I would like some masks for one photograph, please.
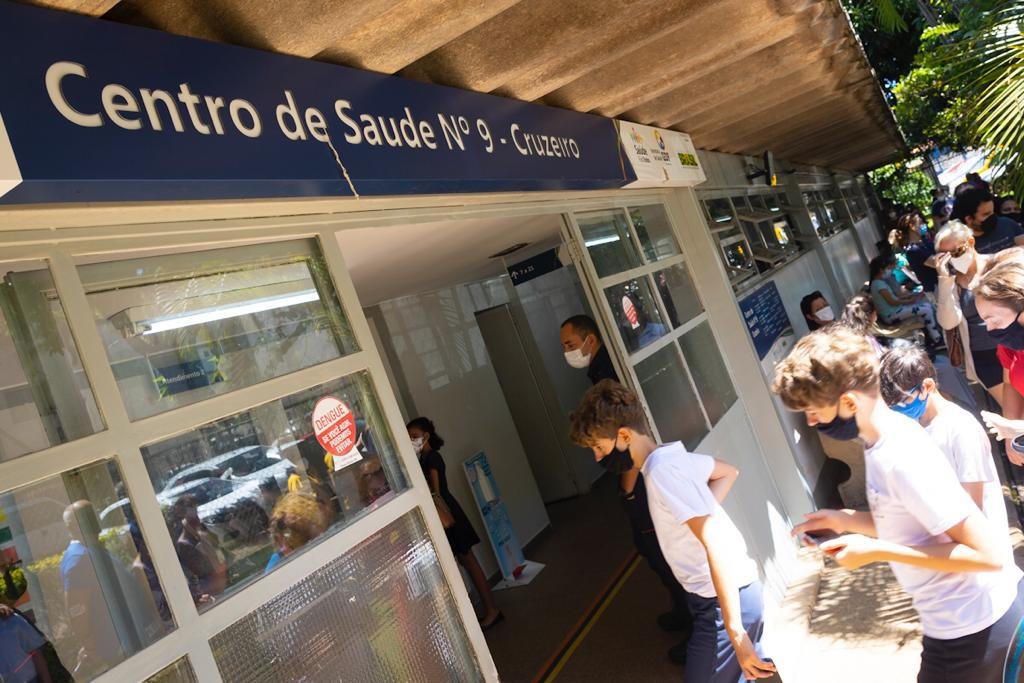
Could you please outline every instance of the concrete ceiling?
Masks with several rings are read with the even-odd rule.
[[[272,51],[684,131],[703,149],[755,155],[769,149],[787,161],[862,171],[887,163],[899,155],[905,145],[857,38],[838,0],[634,0],[612,4],[588,0],[111,0],[27,0],[36,4],[201,38]]]
[[[509,256],[509,263],[515,263],[536,253],[541,248],[559,245],[562,220],[558,214],[527,217],[447,221],[382,227],[348,229],[340,232],[338,239],[361,304],[365,306],[400,297],[498,276],[506,272],[502,258],[490,258],[493,254],[519,243],[528,243],[527,247]],[[453,243],[460,245],[457,250],[452,248]]]

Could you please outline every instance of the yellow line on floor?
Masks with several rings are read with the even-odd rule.
[[[556,680],[562,669],[566,666],[573,655],[588,635],[591,630],[631,576],[639,564],[641,557],[638,555],[602,600],[599,607],[588,620],[547,676],[543,679],[545,683],[551,683]]]

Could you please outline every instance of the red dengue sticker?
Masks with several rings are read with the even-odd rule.
[[[341,456],[348,454],[354,448],[356,441],[356,428],[354,415],[346,404],[333,396],[327,396],[320,399],[315,406],[312,416],[313,427],[317,440],[325,450],[332,455]]]
[[[622,305],[623,311],[632,329],[636,329],[639,327],[638,314],[634,304],[628,296],[623,296],[622,301]]]

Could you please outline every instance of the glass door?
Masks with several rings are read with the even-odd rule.
[[[713,335],[706,313],[692,281],[690,271],[666,211],[662,204],[646,204],[575,213],[568,217],[564,236],[581,272],[610,353],[619,362],[620,375],[641,397],[656,439],[662,442],[682,441],[689,449],[696,448],[738,398]]]

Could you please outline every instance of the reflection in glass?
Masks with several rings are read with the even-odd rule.
[[[79,270],[122,395],[132,419],[140,419],[352,353],[357,348],[315,239],[297,241],[140,258],[79,266]]]
[[[636,230],[647,261],[652,262],[677,255],[680,251],[663,205],[648,205],[629,209],[631,219]]]
[[[750,207],[747,197],[742,195],[740,196],[734,196],[730,198],[734,208],[737,213],[749,213]]]
[[[33,623],[53,645],[63,666],[81,681],[92,679],[149,645],[174,627],[158,578],[114,461],[104,461],[57,475],[34,484],[0,493],[0,566],[3,570],[0,602],[18,608],[23,619]],[[2,669],[5,658],[0,656],[0,679],[23,680]],[[103,514],[114,504],[117,509]]]
[[[8,460],[95,433],[104,427],[49,271],[45,263],[39,261],[0,264],[3,279],[0,283],[0,461]]]
[[[146,679],[145,683],[197,683],[197,679],[187,657],[182,657],[158,672]]]
[[[647,402],[662,442],[682,441],[688,449],[695,448],[708,431],[704,418],[675,345],[669,344],[635,366],[635,371],[643,394]]]
[[[621,210],[577,214],[577,220],[587,249],[599,277],[613,275],[642,265],[641,261],[629,232],[628,220]]]
[[[753,257],[743,232],[738,227],[732,230],[722,232],[718,236],[721,252],[726,265],[731,271],[738,271],[753,270]]]
[[[705,409],[713,427],[736,401],[736,393],[708,323],[704,322],[682,336],[680,345]]]
[[[365,372],[320,385],[203,426],[188,433],[146,446],[142,452],[163,513],[194,600],[201,609],[266,573],[329,530],[333,532],[379,506],[407,487],[393,443],[368,376]],[[325,450],[315,431],[325,439],[332,450]]]
[[[666,334],[666,329],[647,278],[645,277],[628,281],[605,289],[605,295],[608,301],[619,332],[627,351],[631,353],[644,347]]]
[[[733,220],[733,211],[728,199],[722,198],[706,200],[704,203],[713,228],[717,225],[728,223]]]
[[[210,645],[224,681],[482,681],[483,677],[436,554],[418,512],[410,512],[212,637]]]
[[[703,311],[703,307],[695,289],[692,280],[685,264],[677,264],[666,269],[655,273],[654,278],[673,328],[678,328]]]

